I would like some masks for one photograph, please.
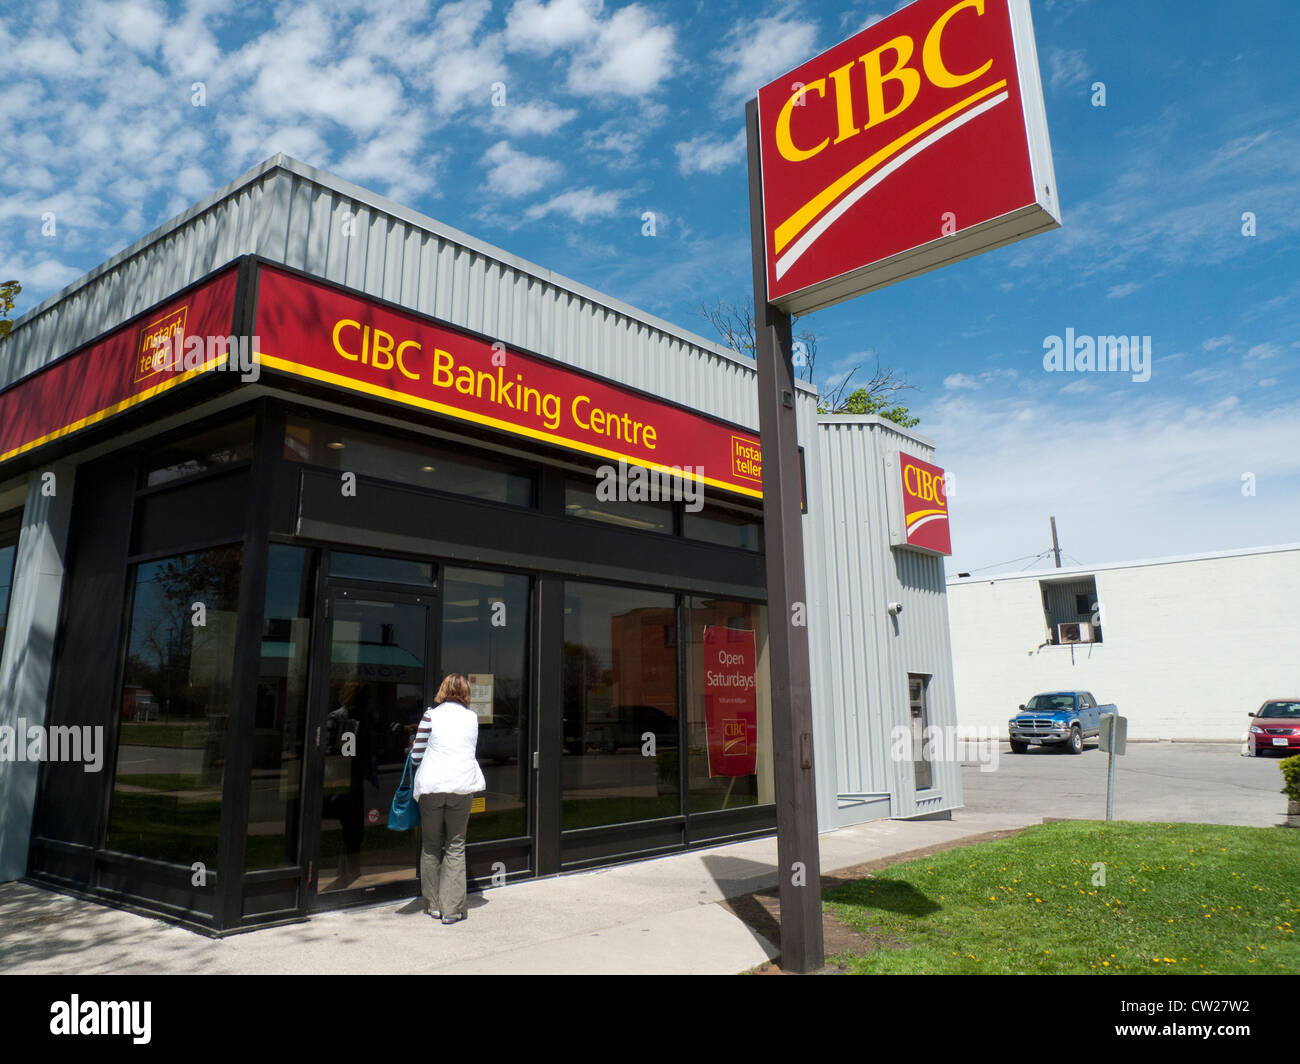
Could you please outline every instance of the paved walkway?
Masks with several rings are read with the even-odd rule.
[[[761,965],[776,953],[775,947],[717,902],[776,886],[776,839],[766,838],[598,870],[520,883],[471,895],[469,920],[445,927],[424,916],[418,899],[319,915],[307,922],[213,940],[152,919],[110,909],[18,883],[0,885],[0,973],[487,974],[731,974]],[[952,821],[878,821],[821,835],[823,873],[975,835],[1039,823],[1041,816],[958,812]]]

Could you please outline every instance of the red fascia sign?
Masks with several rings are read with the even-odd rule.
[[[917,0],[759,90],[758,107],[768,301],[787,313],[803,314],[1058,226],[1060,215],[1028,0]]]
[[[753,774],[756,770],[758,721],[757,708],[755,635],[753,631],[709,625],[703,631],[703,662],[708,771],[710,777],[735,777]]]
[[[281,270],[263,266],[259,270],[257,313],[258,363],[265,369],[286,373],[581,452],[658,471],[757,498],[762,496],[762,459],[757,435],[509,347]]]
[[[950,528],[944,469],[911,456],[899,453],[899,471],[902,487],[902,504],[903,536],[900,545],[927,552],[947,556],[951,555]]]
[[[0,393],[0,464],[120,414],[200,375],[229,364],[227,342],[231,333],[237,272],[232,268],[159,306],[82,349],[57,360]]]

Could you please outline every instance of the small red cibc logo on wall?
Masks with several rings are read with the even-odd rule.
[[[950,529],[944,469],[906,455],[900,455],[900,471],[903,489],[903,510],[906,545],[947,556],[951,554]]]
[[[759,90],[758,103],[768,301],[792,313],[805,313],[1059,225],[1060,220],[1028,0],[917,0]]]

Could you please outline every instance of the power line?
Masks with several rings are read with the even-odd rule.
[[[1033,556],[1024,556],[1006,561],[975,569],[969,570],[970,573],[978,572],[1007,565],[1013,564],[1019,561],[1029,560],[1031,562],[1045,556],[1049,551],[1045,551]]]

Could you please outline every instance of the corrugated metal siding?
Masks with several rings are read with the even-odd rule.
[[[687,332],[508,255],[440,225],[293,160],[277,156],[94,271],[67,291],[21,318],[6,345],[0,385],[6,385],[123,322],[241,254],[255,254],[414,310],[565,362],[579,368],[753,429],[758,424],[754,366]]]
[[[814,706],[834,747],[819,758],[819,771],[836,783],[837,791],[821,822],[847,824],[882,815],[910,816],[961,805],[960,763],[935,762],[933,789],[917,803],[911,762],[890,759],[891,729],[909,723],[907,673],[929,674],[929,724],[956,726],[943,559],[890,548],[886,495],[887,455],[900,447],[919,457],[933,459],[933,447],[876,419],[821,419],[818,434],[819,495],[812,505],[808,561],[809,581],[821,621],[814,666]],[[891,600],[905,604],[896,626],[886,607]],[[870,800],[872,796],[891,796],[888,810]]]

